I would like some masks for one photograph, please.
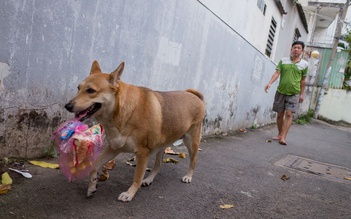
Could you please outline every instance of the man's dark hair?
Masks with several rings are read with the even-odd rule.
[[[294,43],[293,41],[292,48],[293,46],[298,44],[302,46],[302,48],[303,50],[305,46],[304,42],[300,41],[295,41]]]

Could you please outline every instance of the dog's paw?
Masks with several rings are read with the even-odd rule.
[[[190,177],[186,175],[187,176],[185,176],[182,178],[182,182],[186,183],[190,183],[192,179],[192,177]]]
[[[98,189],[88,189],[87,194],[86,198],[87,197],[88,198],[92,197],[97,190]]]
[[[142,186],[145,187],[149,186],[150,184],[151,186],[152,180],[144,179],[142,182]]]
[[[124,202],[128,202],[132,200],[133,198],[135,196],[127,192],[124,192],[120,194],[118,198],[118,200]]]

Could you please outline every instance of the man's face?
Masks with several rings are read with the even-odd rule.
[[[303,50],[302,45],[298,44],[294,45],[291,49],[291,53],[292,57],[296,57],[295,58],[300,56],[302,54]]]

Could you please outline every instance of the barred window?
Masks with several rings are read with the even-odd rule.
[[[273,17],[272,18],[271,23],[268,36],[266,48],[265,54],[269,57],[270,57],[272,52],[273,46],[275,35],[276,30],[277,26],[277,23]]]

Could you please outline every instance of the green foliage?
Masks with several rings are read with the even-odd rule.
[[[344,50],[348,52],[348,61],[345,68],[344,79],[343,85],[343,89],[347,90],[351,90],[351,86],[347,83],[346,82],[350,80],[351,72],[351,50],[349,47],[348,49]],[[348,29],[346,34],[344,36],[343,34],[343,38],[350,46],[351,44],[351,30],[349,29]]]
[[[58,155],[55,144],[52,143],[52,144],[44,149],[44,155],[45,157],[56,158],[58,157]]]
[[[313,110],[309,110],[306,114],[303,114],[298,117],[295,121],[296,123],[301,125],[305,124],[310,123],[311,119],[313,116],[314,112]]]
[[[351,90],[351,86],[346,82],[350,80],[351,80],[351,61],[349,61],[346,66],[345,68],[344,79],[343,85],[343,89],[347,90]],[[350,59],[350,54],[349,57]]]
[[[338,43],[338,47],[340,47],[344,49],[346,49],[346,45],[344,43],[340,42]]]
[[[347,90],[351,90],[351,86],[346,82],[350,80],[350,75],[346,74],[345,73],[345,78],[343,84],[343,89]]]

